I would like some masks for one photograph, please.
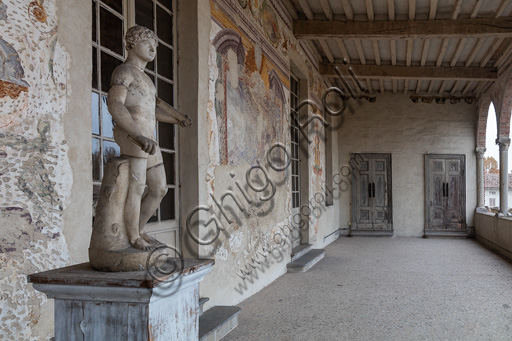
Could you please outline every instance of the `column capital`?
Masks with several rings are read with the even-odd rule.
[[[486,148],[484,147],[476,147],[475,152],[478,160],[479,159],[483,159],[485,151],[486,151]]]
[[[499,146],[499,150],[502,151],[508,151],[511,141],[511,139],[507,137],[500,137],[496,139],[496,144],[500,145]]]

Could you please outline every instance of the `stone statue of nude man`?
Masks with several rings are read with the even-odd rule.
[[[147,63],[152,61],[155,57],[158,41],[154,32],[144,27],[134,26],[129,29],[126,34],[126,47],[128,54],[126,61],[114,70],[111,80],[111,87],[108,93],[108,108],[116,124],[114,130],[114,136],[116,143],[120,146],[121,154],[129,159],[129,181],[127,197],[124,209],[124,219],[127,235],[130,243],[134,248],[142,250],[152,250],[161,243],[144,232],[144,226],[156,210],[167,191],[167,187],[162,155],[158,145],[154,138],[154,133],[157,121],[175,124],[185,127],[191,126],[192,121],[189,116],[181,113],[156,96],[156,90],[152,81],[144,71]],[[147,194],[143,196],[147,184]]]

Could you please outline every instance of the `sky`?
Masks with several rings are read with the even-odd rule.
[[[495,141],[497,137],[497,127],[495,109],[491,101],[489,109],[487,124],[486,141],[486,148],[485,157],[490,156],[494,157],[499,165],[499,149],[498,145],[496,145]],[[509,147],[509,160],[511,160],[511,150]]]

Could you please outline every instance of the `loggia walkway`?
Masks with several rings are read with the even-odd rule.
[[[489,251],[473,240],[457,239],[386,238],[342,237],[327,247],[326,257],[306,273],[287,273],[258,293],[240,304],[242,311],[239,317],[239,325],[223,340],[512,340],[512,264]]]

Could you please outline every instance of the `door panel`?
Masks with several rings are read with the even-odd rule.
[[[426,192],[426,217],[425,229],[438,231],[449,230],[451,231],[465,229],[465,155],[447,155],[439,154],[437,155],[426,155],[425,160],[426,170],[425,174]]]
[[[391,156],[388,154],[360,154],[363,159],[353,173],[354,186],[352,187],[353,203],[353,215],[352,230],[365,230],[369,231],[386,230],[392,230],[391,211],[391,193],[390,189],[391,183]]]

